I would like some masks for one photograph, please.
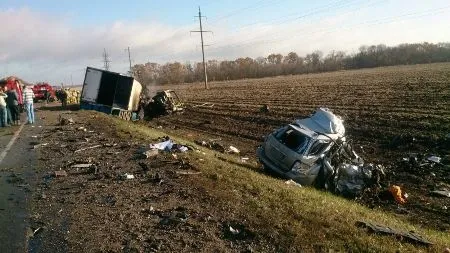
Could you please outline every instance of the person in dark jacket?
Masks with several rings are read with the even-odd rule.
[[[16,125],[20,125],[19,102],[18,95],[16,91],[11,89],[6,92],[7,96],[6,101],[7,107],[11,116],[11,123],[9,124]]]

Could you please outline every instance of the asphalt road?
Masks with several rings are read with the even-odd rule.
[[[29,236],[31,230],[28,225],[28,200],[31,195],[30,193],[34,176],[34,168],[37,164],[36,154],[33,148],[32,142],[36,142],[36,138],[32,137],[39,134],[43,128],[39,126],[39,119],[34,126],[30,125],[25,125],[6,128],[0,128],[0,252],[4,253],[13,252],[27,252],[27,233]],[[23,114],[21,118],[26,118]]]

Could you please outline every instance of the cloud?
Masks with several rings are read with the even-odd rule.
[[[198,28],[196,23],[176,27],[154,21],[150,22],[138,21],[117,21],[104,25],[76,25],[71,22],[72,15],[53,16],[27,8],[0,10],[0,20],[7,20],[7,25],[0,26],[0,70],[5,74],[18,75],[32,82],[46,80],[54,83],[69,82],[72,74],[75,83],[80,83],[84,77],[84,70],[86,66],[102,67],[102,54],[105,47],[110,55],[112,71],[127,72],[128,56],[125,50],[130,45],[133,63],[177,61],[199,61],[201,57],[199,33],[188,33]],[[294,50],[301,56],[318,49],[326,53],[331,50],[343,50],[351,53],[361,45],[383,43],[389,45],[394,45],[405,42],[419,42],[423,41],[436,42],[450,40],[449,27],[445,21],[449,18],[448,12],[431,16],[383,21],[384,16],[370,15],[375,10],[368,8],[360,8],[310,18],[278,23],[270,22],[256,23],[242,28],[230,27],[228,21],[210,25],[206,20],[205,27],[213,30],[215,34],[205,34],[205,43],[212,45],[206,48],[207,57],[217,59],[234,59],[238,57],[251,57],[266,56],[273,52],[285,54]]]

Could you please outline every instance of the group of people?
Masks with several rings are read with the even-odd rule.
[[[11,89],[8,90],[7,86],[2,86],[4,87],[0,87],[0,127],[8,127],[12,125],[20,125],[20,113],[21,109],[19,105],[19,96],[15,90]],[[28,124],[34,124],[34,106],[33,104],[34,94],[31,88],[24,85],[22,91],[24,108],[27,113],[27,120]]]

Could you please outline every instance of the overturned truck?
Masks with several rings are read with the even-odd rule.
[[[80,105],[80,109],[94,110],[118,116],[123,119],[128,120],[132,120],[137,119],[137,113],[139,109],[140,96],[142,89],[142,85],[132,77],[109,71],[88,67],[86,71],[85,78],[81,94]]]
[[[381,167],[376,167],[371,164],[365,165],[362,159],[355,153],[346,139],[343,120],[326,108],[319,108],[310,117],[297,120],[290,124],[274,131],[265,138],[264,142],[257,150],[257,155],[264,168],[291,179],[302,185],[311,185],[346,195],[352,196],[360,194],[365,187],[371,184],[377,183],[377,171],[382,172]]]

